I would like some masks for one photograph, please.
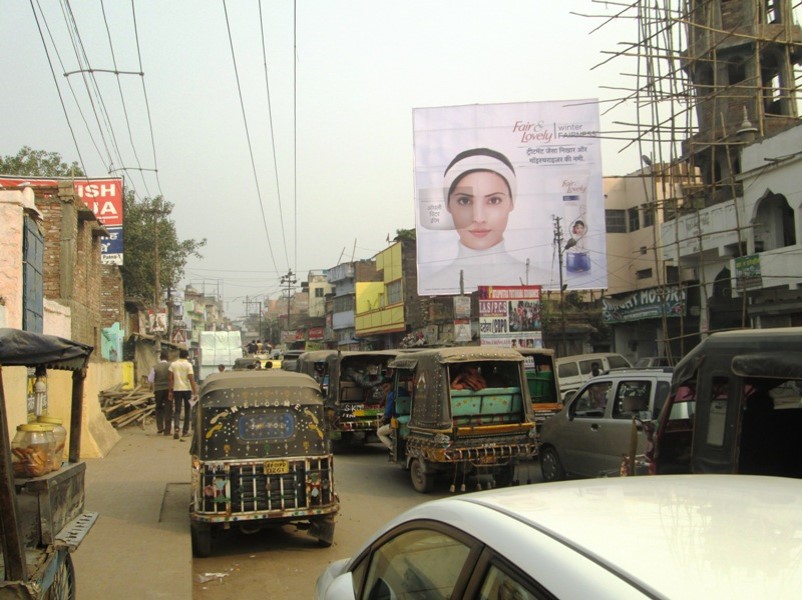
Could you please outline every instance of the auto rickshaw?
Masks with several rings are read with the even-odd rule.
[[[320,384],[322,393],[326,396],[328,390],[330,378],[329,369],[329,360],[337,355],[337,350],[316,350],[305,352],[298,357],[296,364],[296,368],[297,372],[306,374],[314,378]]]
[[[70,600],[75,598],[75,575],[70,554],[77,548],[96,520],[97,513],[84,511],[84,479],[86,466],[80,459],[83,388],[88,360],[93,348],[71,340],[14,329],[0,329],[0,477],[0,524],[2,532],[2,564],[4,577],[0,584],[0,598]],[[42,383],[34,385],[34,397],[28,399],[28,415],[39,414],[44,402],[44,379],[49,370],[71,370],[71,412],[70,416],[68,462],[62,464],[60,454],[54,454],[53,470],[40,476],[25,477],[15,471],[12,456],[12,441],[9,436],[6,394],[2,378],[2,368],[14,366],[27,367]],[[24,397],[11,400],[25,402]]]
[[[321,547],[332,545],[339,500],[334,488],[333,461],[325,431],[323,400],[318,384],[308,375],[275,369],[215,373],[207,377],[201,389],[194,419],[195,426],[191,445],[192,465],[192,500],[190,510],[191,537],[193,553],[198,558],[211,554],[213,534],[237,526],[242,532],[255,533],[268,524],[290,524],[316,538]]]
[[[432,491],[436,476],[448,477],[452,490],[464,490],[468,476],[490,476],[493,486],[506,486],[515,482],[516,465],[520,460],[532,457],[536,452],[536,428],[525,377],[523,356],[512,349],[481,347],[453,347],[398,354],[388,365],[394,370],[393,388],[394,400],[390,426],[393,431],[390,460],[408,469],[414,489],[422,493]]]
[[[639,456],[622,465],[622,474],[634,474],[646,471],[655,474],[690,473],[734,473],[802,478],[802,327],[728,331],[712,334],[699,344],[677,364],[674,370],[670,395],[656,421],[644,420],[636,425],[643,427],[648,440],[645,465],[639,464]]]
[[[332,441],[342,445],[377,441],[376,431],[382,420],[387,390],[385,384],[389,383],[388,363],[399,354],[399,350],[379,350],[377,351],[342,351],[330,356],[328,360],[328,370],[330,382],[326,399],[326,418]]]
[[[528,390],[531,398],[535,421],[539,424],[560,411],[563,406],[555,373],[554,350],[543,348],[516,348],[518,352],[524,356],[524,367]]]

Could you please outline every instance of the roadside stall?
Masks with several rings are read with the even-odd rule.
[[[70,340],[13,329],[0,329],[0,496],[0,526],[2,530],[2,565],[4,577],[0,584],[0,598],[45,598],[56,600],[75,598],[75,577],[70,553],[77,548],[97,518],[97,513],[84,512],[84,487],[85,463],[79,462],[84,382],[88,360],[93,348]],[[46,418],[46,375],[49,370],[67,370],[72,372],[70,427],[68,462],[62,462],[63,447],[56,449],[59,442],[63,444],[65,431],[57,430],[57,419]],[[3,367],[27,367],[30,375],[36,377],[32,397],[28,399],[29,422],[19,424],[13,440],[9,434],[8,403],[26,402],[25,398],[6,398]]]

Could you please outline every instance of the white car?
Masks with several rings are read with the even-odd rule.
[[[317,581],[317,600],[449,599],[516,600],[542,599],[711,598],[743,599],[766,598],[799,598],[802,584],[802,480],[738,475],[670,475],[599,479],[537,484],[474,493],[423,503],[389,522],[352,558],[332,563]]]

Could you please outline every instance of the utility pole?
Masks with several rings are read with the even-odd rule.
[[[154,301],[153,299],[155,321],[157,322],[161,303],[160,268],[159,243],[159,224],[160,218],[163,218],[172,212],[164,208],[160,198],[158,201],[153,200],[150,208],[143,210],[147,214],[152,215],[153,219],[154,255]],[[156,352],[161,352],[161,334],[156,335]]]
[[[568,355],[567,344],[565,310],[565,294],[566,284],[564,284],[563,269],[563,261],[564,251],[576,244],[576,242],[572,237],[563,247],[563,232],[561,226],[561,217],[553,216],[554,226],[554,242],[557,247],[559,263],[560,304],[561,322],[562,356]]]
[[[290,329],[291,299],[292,288],[297,282],[295,275],[291,269],[290,269],[287,274],[281,277],[281,284],[287,284],[287,331],[291,330]]]

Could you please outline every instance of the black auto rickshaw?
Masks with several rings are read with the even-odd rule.
[[[323,399],[317,383],[307,375],[275,369],[215,373],[207,377],[201,389],[194,420],[195,426],[192,442],[192,500],[190,514],[193,554],[199,558],[210,555],[213,533],[234,526],[247,533],[256,533],[266,524],[291,524],[317,538],[319,546],[332,545],[339,500],[334,488],[333,459],[326,436],[323,409]]]
[[[409,470],[413,487],[420,492],[431,492],[437,475],[449,478],[453,492],[458,486],[463,491],[468,476],[489,476],[494,486],[506,486],[515,482],[516,465],[519,461],[533,456],[536,452],[535,423],[523,368],[524,358],[514,350],[483,347],[453,347],[398,354],[388,365],[394,370],[393,391],[395,400],[391,423],[392,435],[391,461],[400,464]]]
[[[326,397],[330,380],[329,366],[330,367],[330,358],[337,356],[337,350],[315,350],[305,352],[298,357],[296,364],[296,371],[313,377],[319,383],[322,392]]]
[[[328,357],[328,370],[330,381],[326,398],[326,418],[332,441],[343,446],[354,443],[376,442],[376,430],[381,424],[389,379],[388,363],[398,355],[399,350],[379,350],[377,351],[342,351]]]
[[[0,476],[0,523],[2,534],[2,563],[4,577],[0,584],[0,598],[70,600],[75,598],[75,577],[70,553],[77,548],[96,520],[97,513],[84,511],[84,478],[86,466],[80,459],[83,388],[88,360],[93,348],[67,339],[14,329],[0,329]],[[34,472],[15,472],[14,466],[21,466],[20,460],[12,458],[12,442],[9,433],[6,393],[2,379],[2,369],[15,366],[28,367],[30,377],[36,376],[43,378],[51,370],[66,370],[72,373],[71,405],[68,462],[62,463],[59,454],[55,455],[51,471],[39,476],[30,476]],[[40,399],[34,398],[36,409],[28,403],[28,414],[35,414],[41,406]],[[16,402],[25,402],[25,397],[11,399]]]
[[[657,420],[642,423],[649,441],[645,465],[639,470],[637,458],[621,468],[622,472],[635,473],[646,471],[657,474],[688,473],[738,473],[802,478],[802,327],[729,331],[711,334],[677,364],[673,372],[671,392]]]

